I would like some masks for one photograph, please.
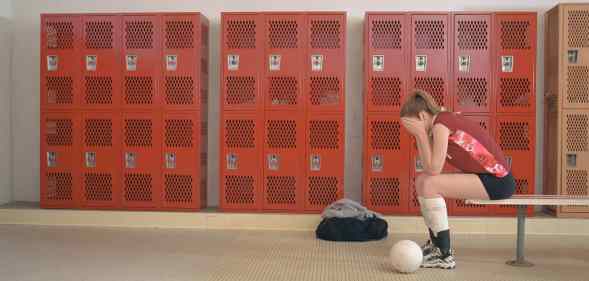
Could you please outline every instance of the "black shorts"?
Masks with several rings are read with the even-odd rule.
[[[506,176],[501,178],[495,176],[491,174],[477,174],[488,194],[491,200],[497,200],[510,198],[514,194],[516,186],[515,184],[515,180],[511,173]]]

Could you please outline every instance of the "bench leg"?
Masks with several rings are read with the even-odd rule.
[[[526,218],[527,206],[517,206],[517,237],[516,260],[508,261],[507,264],[512,266],[525,267],[529,267],[533,266],[533,264],[525,260],[524,249],[525,251],[525,222]]]

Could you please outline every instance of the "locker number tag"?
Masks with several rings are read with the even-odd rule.
[[[127,55],[126,58],[126,67],[127,71],[136,71],[137,67],[138,59],[137,55]]]
[[[136,154],[132,152],[129,152],[125,153],[125,167],[128,168],[135,168],[136,166]]]
[[[415,62],[416,60],[416,71],[421,72],[422,72],[426,71],[427,65],[427,56],[425,55],[416,55]]]
[[[57,165],[57,154],[54,152],[47,152],[47,167],[56,167]]]
[[[310,170],[313,171],[320,171],[321,169],[321,156],[316,154],[312,154],[310,158]]]
[[[230,170],[237,170],[238,168],[238,159],[237,155],[230,153],[226,155],[227,169]]]
[[[54,71],[58,70],[58,56],[54,55],[51,55],[47,56],[47,70],[50,71]]]
[[[87,55],[86,58],[86,70],[89,71],[96,71],[97,65],[97,56],[95,55]]]
[[[371,158],[371,168],[373,172],[382,172],[383,170],[383,157],[380,155],[373,155]]]
[[[458,59],[458,67],[460,72],[470,72],[471,57],[469,56],[465,55],[463,56],[459,56]]]
[[[566,157],[567,161],[567,166],[573,168],[577,167],[577,155],[575,154],[567,154]]]
[[[272,71],[279,71],[281,67],[281,56],[279,55],[270,55],[269,58],[269,70]]]
[[[176,157],[175,153],[167,153],[165,154],[165,158],[166,168],[169,169],[175,169],[176,167]]]
[[[424,170],[422,161],[420,159],[416,159],[415,164],[415,171],[418,172],[423,172],[423,170]]]
[[[227,60],[227,67],[229,71],[237,71],[239,68],[239,55],[228,55]]]
[[[373,71],[378,72],[384,71],[384,55],[373,55],[372,58],[372,66]]]
[[[503,72],[513,72],[514,63],[514,59],[513,56],[501,56],[502,73]]]
[[[166,70],[169,71],[176,71],[178,62],[177,59],[177,55],[166,55]]]
[[[577,64],[578,62],[578,50],[568,50],[567,54],[568,56],[568,62],[571,64]]]
[[[323,55],[311,55],[311,67],[312,71],[323,71],[324,59]]]
[[[268,169],[271,170],[275,171],[279,170],[280,166],[279,162],[279,156],[275,154],[270,154],[267,156],[268,164]]]
[[[86,152],[85,155],[85,163],[87,168],[95,168],[96,166],[96,153],[94,152]]]

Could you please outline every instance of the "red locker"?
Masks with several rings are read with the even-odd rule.
[[[133,209],[151,209],[160,207],[161,195],[161,150],[162,146],[161,139],[161,114],[149,112],[123,112],[122,117],[122,161],[123,171],[122,196],[123,194],[122,203],[124,208]]]
[[[321,211],[328,205],[344,197],[344,188],[345,146],[345,115],[341,113],[315,113],[307,115],[306,128],[306,150],[305,159],[302,164],[306,166],[306,181],[304,191],[304,211],[312,211],[316,212]]]
[[[82,64],[79,60],[81,29],[81,17],[74,15],[60,15],[58,14],[52,15],[45,14],[41,16],[41,63],[40,67],[41,71],[40,87],[41,91],[41,109],[68,109],[79,105],[80,87],[79,78]]]
[[[73,208],[79,206],[80,198],[78,167],[80,161],[79,152],[79,117],[75,113],[67,112],[52,112],[50,113],[42,113],[40,122],[41,128],[41,153],[40,161],[41,165],[40,194],[40,203],[42,208]]]
[[[493,99],[491,88],[492,84],[491,68],[491,31],[492,27],[490,14],[455,14],[453,18],[454,24],[454,40],[453,49],[454,53],[452,61],[453,69],[454,91],[454,110],[460,112],[470,112],[479,113],[492,112],[491,108]]]
[[[261,110],[263,103],[260,97],[260,68],[263,64],[263,37],[264,31],[263,26],[263,17],[256,13],[222,13],[221,27],[222,31],[221,42],[222,49],[221,54],[221,106],[222,110]]]
[[[535,192],[535,130],[535,116],[525,115],[498,115],[496,118],[496,140],[505,154],[511,167],[511,171],[516,181],[516,194],[534,194]],[[512,215],[516,213],[515,207],[507,206],[497,206],[495,212],[498,214],[508,214]],[[533,208],[528,208],[529,215],[533,214]]]
[[[228,112],[223,112],[221,117],[220,140],[220,174],[221,178],[220,205],[221,209],[238,211],[255,210],[261,210],[261,182],[260,177],[262,176],[261,165],[261,154],[262,150],[260,147],[263,136],[263,119],[261,114],[254,112],[242,112],[238,113]]]
[[[495,85],[494,85],[496,100],[496,109],[497,113],[534,113],[536,100],[535,93],[536,33],[536,13],[496,13],[494,19],[493,39],[496,43],[494,58]]]
[[[305,148],[304,141],[305,132],[304,125],[304,114],[299,112],[277,111],[266,111],[265,116],[264,131],[263,170],[264,176],[262,185],[263,199],[262,205],[264,210],[298,211],[302,209],[302,193],[304,182],[304,175],[303,160]]]
[[[122,26],[123,30],[122,41],[123,45],[122,52],[121,61],[123,69],[122,88],[122,105],[124,109],[142,109],[142,110],[159,108],[160,104],[160,99],[159,86],[162,70],[162,56],[162,39],[161,16],[153,14],[127,14],[122,17]]]
[[[263,66],[263,74],[262,89],[265,107],[266,110],[303,110],[304,108],[302,81],[305,76],[303,70],[305,66],[305,41],[306,23],[304,14],[298,13],[268,13],[263,15],[265,32]]]
[[[365,129],[364,163],[363,202],[370,209],[387,214],[402,214],[408,212],[409,187],[409,168],[407,164],[410,160],[409,150],[410,142],[410,138],[403,129],[398,115],[390,114],[375,114],[371,113],[366,116]]]
[[[120,53],[121,47],[121,17],[114,15],[83,15],[81,18],[83,31],[81,41],[81,51],[80,62],[82,75],[81,86],[82,92],[80,98],[80,103],[83,108],[88,109],[111,109],[120,107],[121,83]]]
[[[181,112],[168,112],[164,113],[163,122],[163,133],[160,137],[163,139],[162,160],[163,181],[162,208],[171,209],[190,209],[194,210],[202,208],[201,202],[204,200],[200,184],[201,172],[200,149],[202,144],[200,143],[201,125],[197,112],[192,112],[185,111]]]
[[[306,65],[306,93],[308,102],[307,105],[309,111],[332,111],[343,112],[345,108],[345,84],[346,62],[345,58],[346,40],[346,13],[310,13],[307,17],[307,57],[304,61]]]
[[[450,46],[452,46],[450,32],[452,31],[451,22],[447,13],[442,13],[438,14],[411,14],[411,30],[412,46],[411,59],[411,77],[412,89],[420,89],[425,91],[432,95],[439,105],[452,109],[452,101],[450,79],[450,74],[452,69]]]
[[[81,157],[77,164],[80,166],[81,195],[82,193],[81,203],[83,208],[121,208],[121,200],[121,145],[120,114],[117,112],[86,112],[81,114]]]

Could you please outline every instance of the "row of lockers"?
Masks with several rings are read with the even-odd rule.
[[[365,147],[363,163],[364,168],[363,199],[364,204],[370,208],[386,214],[418,214],[420,210],[415,191],[414,182],[415,178],[420,172],[420,163],[417,159],[418,154],[414,140],[402,128],[399,117],[388,113],[369,113],[365,121]],[[469,115],[465,114],[466,117],[488,131],[496,140],[508,159],[513,174],[516,180],[516,193],[521,194],[535,193],[535,117],[522,115]],[[455,200],[450,204],[451,213],[457,215],[490,215],[515,214],[515,209],[507,206],[484,206],[466,205],[463,200]],[[455,168],[448,165],[443,169],[447,172],[456,172]]]
[[[365,112],[382,112],[399,111],[404,98],[414,89],[422,89],[433,95],[437,102],[447,108],[459,112],[490,113],[535,113],[536,17],[537,13],[517,12],[454,13],[421,13],[375,12],[366,14],[364,29]]]
[[[199,209],[206,205],[207,129],[197,112],[187,112],[183,111],[158,113],[150,112],[129,112],[99,111],[78,113],[65,111],[61,112],[42,112],[41,117],[41,207],[76,208],[108,208],[169,209]]]
[[[206,104],[208,85],[208,19],[197,13],[147,13],[143,14],[49,14],[41,16],[41,107],[49,109],[68,109],[72,108],[95,109],[108,109],[120,107],[127,109],[146,109],[157,108],[195,110],[202,103]]]

